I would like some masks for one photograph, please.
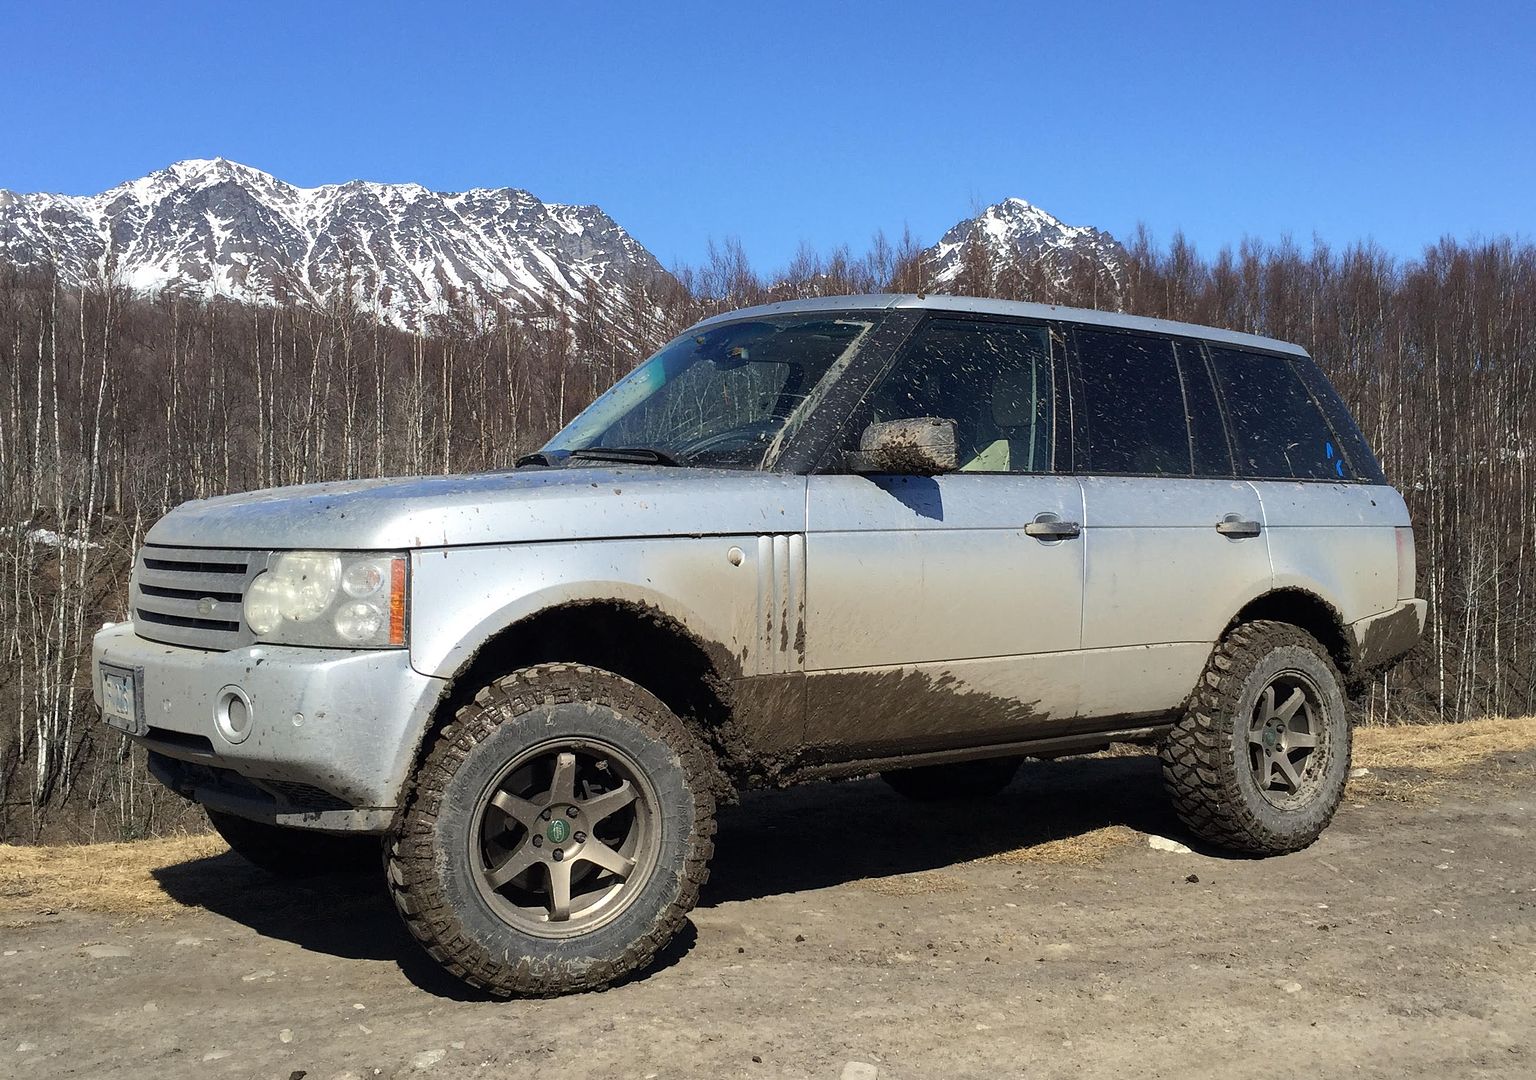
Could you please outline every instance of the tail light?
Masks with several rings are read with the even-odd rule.
[[[1397,566],[1397,589],[1399,599],[1410,599],[1416,595],[1416,554],[1412,527],[1396,527]]]

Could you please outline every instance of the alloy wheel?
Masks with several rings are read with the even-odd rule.
[[[1323,700],[1315,684],[1303,673],[1286,670],[1273,677],[1259,695],[1250,718],[1247,735],[1250,767],[1260,794],[1272,804],[1285,809],[1292,809],[1306,802],[1317,786],[1326,755],[1324,751],[1327,737]]]
[[[660,857],[656,798],[640,767],[617,748],[589,740],[543,743],[515,757],[483,794],[476,812],[471,854],[481,895],[501,919],[522,931],[542,937],[567,937],[591,931],[617,917],[643,889]]]

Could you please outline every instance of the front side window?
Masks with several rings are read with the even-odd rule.
[[[1054,408],[1049,332],[1043,326],[943,318],[930,320],[918,332],[869,399],[868,422],[930,417],[954,421],[960,472],[1037,473],[1050,471]]]
[[[1142,335],[1079,329],[1076,333],[1076,377],[1082,388],[1084,415],[1079,426],[1076,470],[1087,473],[1190,476],[1191,452],[1186,405],[1172,340]]]
[[[674,464],[743,469],[762,469],[769,454],[799,424],[814,405],[813,391],[844,369],[874,324],[861,314],[817,313],[768,317],[729,323],[686,334],[670,343],[590,405],[544,447],[543,455],[596,460],[651,460]]]
[[[1231,426],[1238,475],[1250,478],[1339,480],[1353,478],[1331,429],[1286,357],[1212,346],[1210,354]]]

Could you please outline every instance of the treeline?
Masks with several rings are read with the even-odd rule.
[[[908,235],[893,244],[878,236],[865,253],[802,251],[785,271],[762,277],[735,242],[712,248],[706,263],[579,304],[514,314],[464,305],[420,335],[389,329],[353,306],[260,308],[174,297],[136,298],[108,280],[78,290],[0,270],[0,703],[0,836],[126,837],[175,826],[178,803],[159,794],[121,740],[97,724],[89,690],[89,637],[102,620],[122,618],[131,553],[152,521],[178,502],[224,492],[334,478],[503,468],[536,446],[639,359],[696,319],[724,308],[784,297],[931,288],[921,247]],[[1536,489],[1530,472],[1536,432],[1536,248],[1504,239],[1468,244],[1446,241],[1405,262],[1367,244],[1337,250],[1250,242],[1207,259],[1178,237],[1164,248],[1139,235],[1117,268],[1078,259],[1020,264],[973,245],[946,291],[1131,311],[1270,334],[1305,344],[1340,387],[1412,508],[1419,537],[1421,592],[1432,600],[1432,632],[1412,660],[1377,682],[1362,707],[1376,719],[1536,712]]]

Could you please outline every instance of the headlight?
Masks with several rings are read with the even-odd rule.
[[[384,647],[405,645],[406,561],[404,555],[350,554],[311,551],[280,553],[266,571],[256,577],[247,589],[243,606],[245,621],[259,640],[275,643],[351,647]]]

